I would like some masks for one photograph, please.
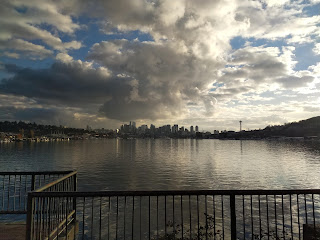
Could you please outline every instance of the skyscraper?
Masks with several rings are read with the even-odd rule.
[[[177,133],[178,131],[178,124],[175,124],[172,128],[172,133]]]
[[[199,132],[199,127],[197,125],[195,128],[196,133],[197,132]]]

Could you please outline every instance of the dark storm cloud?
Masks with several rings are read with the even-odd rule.
[[[289,89],[293,89],[301,87],[304,87],[308,85],[306,84],[313,82],[314,78],[313,76],[304,76],[300,77],[294,76],[287,76],[289,77],[285,77],[277,79],[277,82],[283,85],[283,87]]]
[[[186,104],[189,101],[201,102],[208,112],[212,112],[212,103],[216,101],[209,95],[201,93],[213,79],[216,74],[216,69],[221,64],[212,59],[203,59],[197,58],[194,54],[189,52],[177,51],[176,46],[168,44],[161,44],[140,42],[136,41],[130,42],[126,40],[113,40],[115,41],[102,42],[93,46],[88,58],[110,69],[114,73],[120,73],[135,79],[131,82],[132,90],[126,97],[118,96],[114,96],[111,100],[106,102],[100,110],[109,118],[113,118],[121,120],[138,119],[155,119],[171,117],[176,117],[184,113]]]
[[[93,46],[88,58],[104,67],[94,67],[88,62],[76,61],[66,54],[59,54],[56,58],[60,60],[47,69],[39,69],[21,68],[15,65],[5,65],[6,70],[15,75],[0,82],[0,92],[35,99],[40,103],[61,105],[75,107],[80,107],[88,109],[93,107],[109,118],[124,121],[135,119],[154,119],[177,117],[185,112],[188,101],[201,102],[208,113],[212,113],[216,100],[209,94],[201,93],[213,79],[217,68],[221,64],[214,60],[197,58],[193,53],[175,50],[175,45],[138,42],[136,41],[130,42],[126,40],[115,40],[107,42],[102,42]]]
[[[20,108],[22,107],[6,106],[0,106],[0,121],[16,121],[35,122],[39,124],[47,124],[60,125],[78,127],[83,127],[83,123],[76,118],[74,114],[73,110],[61,108],[49,107],[26,107]]]
[[[72,106],[85,107],[94,104],[102,104],[114,94],[119,95],[119,96],[129,94],[131,86],[127,84],[129,80],[128,78],[111,78],[101,69],[95,69],[85,65],[85,63],[79,62],[72,62],[68,63],[56,62],[50,68],[44,69],[36,69],[24,68],[22,69],[14,65],[5,65],[5,67],[10,73],[14,73],[13,77],[2,80],[0,84],[0,92],[2,93],[18,95],[40,100],[49,104],[58,104],[68,106]]]

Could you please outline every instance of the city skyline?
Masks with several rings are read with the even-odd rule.
[[[147,0],[89,1],[84,0],[58,1],[18,1],[3,0],[0,4],[0,121],[22,121],[78,127],[108,128],[115,129],[123,123],[131,120],[140,125],[144,124],[161,126],[169,123],[190,126],[196,124],[205,130],[212,131],[216,129],[239,130],[239,120],[243,121],[242,129],[258,129],[270,125],[284,124],[320,115],[320,14],[320,0],[297,1],[281,0],[263,0],[259,1],[245,0],[212,0],[190,1]]]
[[[200,132],[200,130],[199,126],[195,125],[187,126],[182,126],[178,124],[166,124],[161,126],[157,126],[151,123],[149,128],[147,124],[143,124],[137,127],[136,122],[130,120],[129,124],[122,124],[118,130],[121,132],[133,133],[137,132],[144,133],[148,130],[153,133],[157,130],[163,131],[167,133],[171,133],[186,132],[190,132],[191,134],[195,133]],[[188,126],[189,128],[191,130],[188,130]]]

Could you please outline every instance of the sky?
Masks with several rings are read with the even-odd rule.
[[[159,0],[46,0],[1,0],[0,5],[0,121],[24,121],[84,128],[88,125],[94,128],[118,129],[121,124],[134,120],[138,125],[154,123],[157,127],[166,124],[177,124],[186,126],[198,125],[201,130],[238,130],[241,119],[243,129],[254,129],[301,120],[320,115],[320,0]]]

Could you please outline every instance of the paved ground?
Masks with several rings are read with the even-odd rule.
[[[0,223],[0,239],[3,240],[25,240],[25,235],[26,227],[25,223],[14,223],[8,224],[4,223]]]

